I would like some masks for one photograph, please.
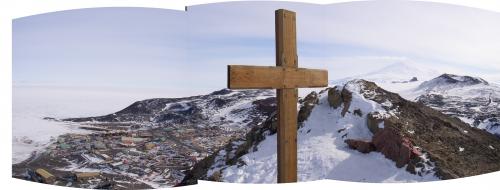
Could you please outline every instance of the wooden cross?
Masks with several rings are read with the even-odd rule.
[[[228,88],[233,89],[277,89],[278,121],[277,137],[278,169],[278,183],[297,182],[297,107],[298,93],[297,88],[310,87],[325,87],[328,83],[328,72],[324,70],[298,68],[298,60],[296,42],[295,12],[281,9],[275,11],[276,58],[276,67],[228,65]]]

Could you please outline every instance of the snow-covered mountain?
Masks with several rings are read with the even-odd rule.
[[[450,74],[444,74],[429,81],[424,82],[414,89],[407,98],[415,100],[433,108],[441,111],[446,114],[457,117],[474,127],[480,128],[485,130],[500,137],[500,86],[493,83],[489,83],[481,78],[466,76],[462,76]]]
[[[82,118],[73,118],[63,119],[63,121],[86,123],[129,123],[141,127],[145,126],[156,127],[162,127],[176,125],[192,125],[202,127],[218,126],[218,128],[226,130],[246,130],[246,126],[251,124],[258,123],[266,119],[275,106],[274,100],[275,92],[270,90],[248,90],[234,91],[227,89],[223,89],[206,95],[196,96],[181,98],[158,98],[145,100],[136,102],[124,109],[115,113],[102,116]]]
[[[419,85],[418,89],[422,89],[428,91],[446,90],[454,88],[464,87],[468,86],[481,84],[484,85],[488,85],[489,83],[483,79],[477,77],[463,76],[456,75],[452,74],[443,74],[429,81],[426,81]]]
[[[494,83],[490,83],[483,79],[478,77],[456,75],[452,74],[439,74],[439,72],[421,67],[415,67],[407,63],[395,63],[376,71],[340,80],[331,81],[332,85],[345,84],[347,81],[355,79],[362,79],[374,82],[383,88],[393,92],[397,93],[408,100],[422,103],[435,109],[439,110],[448,115],[457,117],[474,127],[484,129],[493,134],[500,136],[500,86]]]
[[[302,100],[299,114],[298,145],[298,181],[329,179],[364,182],[409,182],[456,178],[491,172],[500,170],[500,140],[494,136],[479,129],[471,128],[466,124],[420,104],[406,100],[398,95],[384,90],[374,83],[362,80],[353,80],[342,86],[338,86],[324,90],[319,93],[312,93]],[[276,124],[274,116],[247,134],[244,138],[235,140],[219,151],[198,164],[187,175],[183,183],[189,184],[198,179],[232,182],[255,183],[269,183],[276,182]]]

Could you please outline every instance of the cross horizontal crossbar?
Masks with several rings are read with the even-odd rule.
[[[280,89],[316,87],[323,87],[328,85],[328,72],[325,70],[314,69],[296,68],[285,67],[257,66],[229,65],[228,68],[228,88],[233,89]]]

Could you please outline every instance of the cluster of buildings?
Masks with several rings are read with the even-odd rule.
[[[224,131],[217,127],[178,126],[150,128],[144,127],[140,129],[127,131],[123,130],[114,130],[102,131],[89,134],[68,134],[59,136],[52,145],[49,146],[45,154],[52,158],[63,159],[68,162],[68,166],[57,169],[68,171],[95,171],[112,174],[123,175],[145,182],[162,186],[173,186],[179,183],[184,177],[184,172],[191,169],[195,163],[208,156],[234,138],[243,135],[244,131]]]

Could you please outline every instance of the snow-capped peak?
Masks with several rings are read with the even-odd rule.
[[[427,68],[414,66],[414,64],[411,64],[407,62],[398,62],[393,64],[392,64],[382,68],[376,71],[365,74],[366,75],[364,76],[369,78],[375,76],[384,76],[389,79],[393,81],[396,79],[407,80],[411,78],[411,77],[415,77],[425,79],[431,77],[436,76],[438,72],[434,70]]]
[[[399,62],[392,64],[375,71],[353,77],[352,78],[364,79],[378,83],[394,83],[408,81],[415,76],[419,80],[427,80],[438,75],[437,71],[427,68],[422,67],[420,66],[418,67],[408,62]]]

